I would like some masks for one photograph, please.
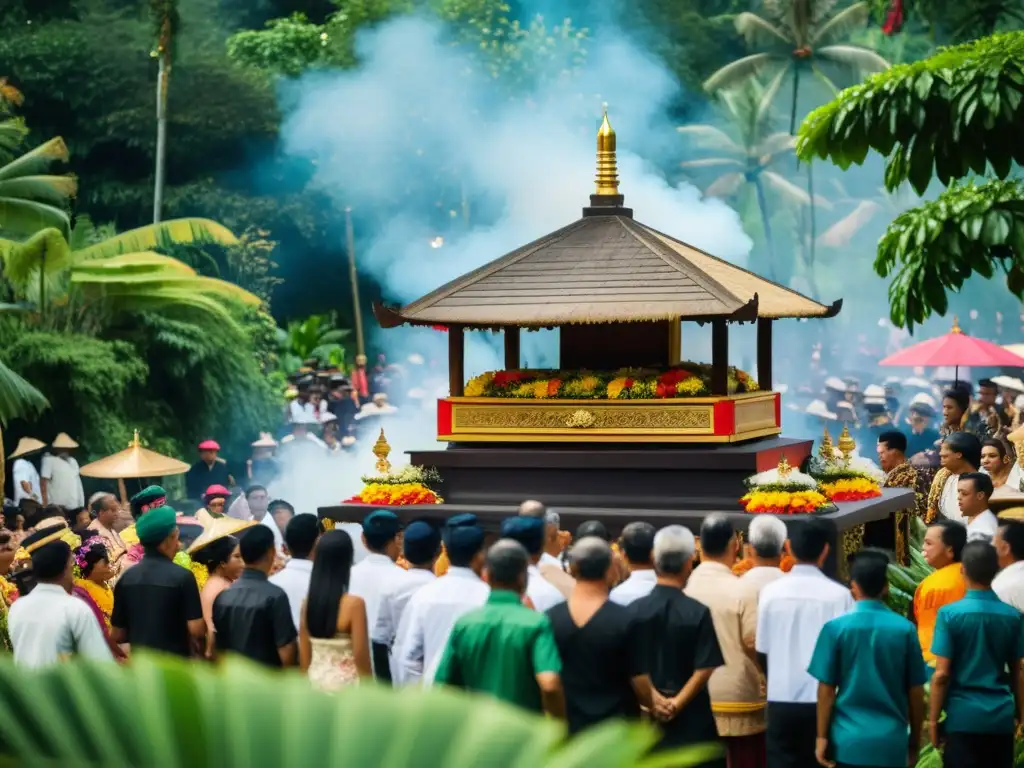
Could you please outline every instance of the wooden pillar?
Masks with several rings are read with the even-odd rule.
[[[772,341],[773,319],[759,318],[757,322],[757,362],[758,384],[761,391],[771,391],[773,387],[772,354]]]
[[[712,395],[728,395],[728,324],[724,318],[712,320]]]
[[[464,357],[465,345],[464,328],[460,325],[449,325],[449,391],[451,397],[460,397],[464,395]]]
[[[521,329],[517,327],[505,327],[503,330],[504,342],[504,367],[507,371],[520,369],[521,363]]]
[[[681,322],[678,317],[668,321],[669,330],[668,353],[668,362],[669,366],[677,366],[681,361]]]

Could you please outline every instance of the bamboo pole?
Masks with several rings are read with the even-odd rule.
[[[354,232],[350,207],[345,207],[345,214],[346,240],[349,266],[349,275],[352,292],[354,321],[356,334],[357,348],[357,354],[365,356],[365,346],[361,312],[355,251]]]

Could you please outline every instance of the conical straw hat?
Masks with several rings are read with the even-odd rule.
[[[39,440],[29,437],[20,438],[18,445],[8,458],[13,459],[41,450],[47,448],[46,444]]]
[[[69,450],[78,448],[79,444],[75,441],[66,433],[64,432],[58,434],[51,444],[52,448]]]
[[[126,450],[91,463],[81,468],[80,472],[81,476],[109,479],[123,479],[149,477],[159,477],[182,474],[189,470],[189,465],[176,459],[164,456],[141,446],[138,433],[136,431],[133,441]]]
[[[245,521],[229,517],[214,518],[205,528],[203,532],[192,544],[187,551],[190,555],[219,539],[239,532],[256,524],[256,521]]]

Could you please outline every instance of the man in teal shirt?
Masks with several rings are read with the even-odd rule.
[[[1000,601],[990,586],[999,569],[997,551],[988,541],[972,541],[964,546],[961,563],[968,593],[961,600],[942,607],[938,613],[931,651],[937,658],[931,686],[929,727],[932,742],[937,748],[945,741],[943,760],[945,768],[984,766],[988,768],[1011,768],[1014,761],[1014,736],[1016,722],[1020,721],[1022,704],[1019,677],[1024,651],[1023,619],[1017,609]],[[944,734],[940,731],[939,718],[945,708]]]
[[[901,768],[916,764],[924,715],[923,690],[927,673],[914,624],[892,611],[882,602],[888,587],[887,576],[888,557],[885,553],[871,549],[859,552],[851,565],[851,587],[856,603],[853,612],[828,621],[820,632],[808,671],[818,681],[816,758],[822,766]]]
[[[522,596],[526,587],[529,556],[522,544],[503,538],[487,552],[484,576],[492,590],[485,605],[462,616],[454,626],[435,676],[435,682],[488,694],[507,702],[535,712],[545,712],[559,718],[565,717],[565,700],[560,678],[561,664],[552,628],[546,616],[522,605]]]

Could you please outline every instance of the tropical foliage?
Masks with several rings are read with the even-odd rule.
[[[946,313],[948,291],[958,291],[972,273],[991,278],[999,270],[1006,275],[1008,288],[1018,297],[1024,297],[1024,198],[1019,181],[1006,179],[1024,156],[1013,129],[1024,116],[1024,32],[1015,32],[948,49],[925,61],[896,67],[844,92],[834,101],[813,112],[802,126],[798,143],[799,156],[828,158],[843,168],[862,163],[871,149],[886,157],[885,185],[891,192],[906,180],[922,195],[935,175],[947,188],[938,199],[898,215],[880,241],[875,270],[882,276],[895,275],[889,289],[892,322],[910,327],[925,320],[932,312]],[[991,171],[996,180],[960,183],[959,179]]]
[[[76,662],[31,672],[16,668],[8,658],[0,664],[0,684],[6,692],[0,704],[0,755],[25,766],[70,765],[93,768],[108,766],[245,766],[263,764],[391,766],[462,768],[486,763],[514,768],[651,768],[670,765],[682,768],[699,765],[719,755],[718,746],[695,747],[669,754],[645,757],[658,736],[652,726],[613,721],[566,741],[560,724],[486,698],[439,689],[417,693],[364,685],[333,696],[311,690],[308,679],[275,673],[241,660],[228,660],[216,667],[142,654],[123,666]]]
[[[281,363],[284,369],[290,372],[295,372],[308,360],[314,359],[326,367],[343,367],[347,361],[346,348],[340,344],[348,338],[349,331],[337,328],[335,316],[330,315],[314,315],[299,321],[293,321],[280,333],[281,349]]]

